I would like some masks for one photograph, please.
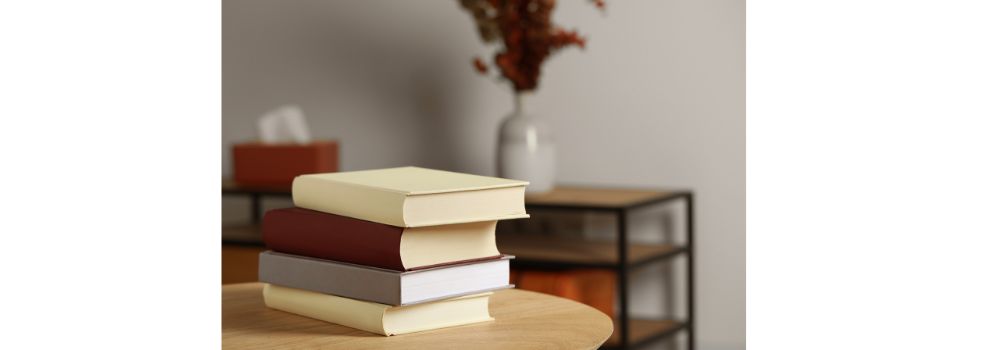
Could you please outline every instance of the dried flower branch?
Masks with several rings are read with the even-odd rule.
[[[514,90],[519,92],[533,90],[537,87],[542,63],[554,52],[567,46],[585,47],[586,40],[574,30],[568,30],[554,26],[551,22],[551,13],[555,6],[555,0],[460,0],[461,6],[473,15],[480,37],[484,42],[489,43],[502,39],[503,47],[494,57],[494,61],[503,77],[510,81]],[[484,74],[489,70],[481,58],[475,58],[473,64],[477,71]],[[595,6],[603,10],[605,5],[603,0],[592,0]]]
[[[474,66],[477,71],[482,74],[486,74],[488,71],[488,66],[484,63],[482,59],[477,57],[478,58],[474,58],[473,63]]]
[[[475,20],[481,39],[485,42],[489,43],[497,40],[500,36],[499,29],[494,19],[496,15],[496,10],[491,1],[483,0],[460,0],[461,6],[472,14]]]

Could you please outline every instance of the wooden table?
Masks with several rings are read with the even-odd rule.
[[[267,308],[263,303],[260,283],[242,283],[222,286],[222,346],[227,349],[284,349],[288,348],[353,349],[595,349],[607,340],[612,332],[612,322],[606,315],[591,307],[566,299],[533,292],[514,289],[495,292],[490,301],[490,312],[496,321],[422,332],[386,337]]]

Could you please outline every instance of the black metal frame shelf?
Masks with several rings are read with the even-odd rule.
[[[291,196],[291,190],[289,186],[252,187],[241,186],[230,180],[223,179],[221,191],[222,195],[245,195],[250,197],[251,203],[251,218],[253,223],[259,223],[262,214],[261,205],[261,201],[263,197],[287,198]]]
[[[518,259],[512,260],[512,266],[516,267],[546,269],[590,268],[607,269],[617,269],[620,263],[605,263],[573,262],[533,259],[531,258],[522,258],[518,255]],[[679,255],[688,254],[688,247],[680,247],[672,251],[652,256],[646,257],[640,260],[627,263],[627,269],[638,269],[654,263],[663,261]]]
[[[688,330],[687,350],[695,349],[695,332],[694,328],[695,310],[694,249],[694,194],[690,191],[669,191],[645,200],[618,206],[609,205],[550,203],[526,203],[527,209],[610,212],[614,214],[617,228],[616,246],[617,254],[617,262],[592,264],[573,262],[559,262],[531,259],[519,258],[512,261],[512,266],[519,267],[562,268],[587,267],[609,268],[615,270],[618,284],[617,290],[619,313],[615,328],[619,341],[615,344],[606,344],[601,348],[628,349],[638,348],[673,335],[682,330]],[[686,257],[686,278],[687,320],[679,321],[677,326],[647,335],[641,339],[630,339],[630,322],[621,320],[630,320],[628,308],[629,271],[657,262],[662,262],[679,256]],[[686,203],[685,211],[686,221],[685,244],[676,246],[676,249],[636,261],[629,261],[629,248],[627,220],[630,211],[655,205],[663,204],[680,199]]]
[[[613,245],[614,257],[598,261],[570,261],[519,255],[512,263],[512,267],[545,269],[598,268],[614,270],[617,278],[618,316],[615,322],[615,335],[601,348],[614,349],[632,349],[641,347],[674,335],[681,331],[687,331],[687,350],[695,349],[695,317],[694,196],[691,191],[658,191],[609,189],[603,190],[590,187],[577,187],[575,191],[610,191],[633,191],[632,195],[607,201],[578,200],[572,195],[562,198],[545,198],[530,195],[526,197],[526,210],[589,211],[612,213],[615,217],[617,235]],[[629,317],[629,273],[633,270],[679,257],[686,258],[686,320],[663,319],[659,320],[634,320]],[[629,243],[627,223],[630,211],[671,202],[678,200],[685,202],[685,242],[681,245],[663,245],[654,253],[630,261],[630,251],[648,247]],[[257,223],[261,216],[261,198],[266,197],[279,197],[286,198],[291,195],[288,187],[253,188],[240,186],[223,179],[222,195],[250,195],[253,222]],[[633,322],[664,323],[669,325],[651,332],[643,329],[638,339],[633,339]],[[222,240],[224,244],[254,245],[254,242],[241,239]]]
[[[681,331],[686,330],[690,331],[690,324],[686,321],[679,321],[677,325],[663,331],[655,333],[640,340],[630,346],[633,348],[640,348],[672,336]],[[606,348],[613,349],[622,349],[614,344]],[[689,348],[693,348],[693,344],[689,342]]]

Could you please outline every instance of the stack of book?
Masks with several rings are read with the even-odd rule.
[[[495,244],[495,229],[498,220],[528,217],[524,207],[525,182],[412,167],[349,172],[303,175],[295,178],[292,190],[295,207],[268,211],[263,218],[262,231],[265,244],[270,250],[260,254],[259,280],[266,283],[263,291],[265,303],[268,307],[388,336],[493,320],[487,308],[491,291],[513,287],[509,283],[509,260],[514,257],[501,255]]]

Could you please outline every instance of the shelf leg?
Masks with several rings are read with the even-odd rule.
[[[688,316],[688,350],[694,350],[696,341],[695,324],[695,259],[694,225],[694,211],[695,206],[693,192],[685,197],[687,206],[685,210],[686,214],[686,235],[688,250],[687,256],[688,260],[686,266],[687,284],[686,282],[688,307],[687,306]]]
[[[251,205],[251,219],[254,224],[260,223],[261,211],[261,198],[259,194],[254,193],[250,195]]]
[[[617,220],[617,230],[618,266],[617,265],[618,283],[619,313],[620,349],[629,349],[629,321],[628,288],[628,254],[627,219],[627,211],[624,209],[619,209],[616,216]]]

